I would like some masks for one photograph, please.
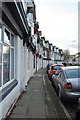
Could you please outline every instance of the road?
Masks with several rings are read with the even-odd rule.
[[[73,101],[69,102],[64,102],[63,104],[68,112],[70,114],[71,118],[75,118],[76,111],[77,105],[77,103]]]

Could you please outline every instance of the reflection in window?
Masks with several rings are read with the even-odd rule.
[[[10,80],[10,50],[9,46],[5,46],[7,45],[3,46],[3,84],[4,84]]]
[[[11,46],[15,47],[14,46],[14,37],[11,33]]]
[[[0,43],[0,85],[1,87],[1,82],[2,70],[2,48]]]
[[[9,31],[5,29],[4,36],[4,42],[9,44],[10,42],[10,35]]]
[[[11,79],[15,78],[14,77],[14,49],[11,49]]]

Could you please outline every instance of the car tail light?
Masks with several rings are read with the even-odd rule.
[[[67,89],[72,89],[72,87],[71,83],[66,83],[65,85],[64,83],[64,88]]]
[[[54,75],[56,71],[57,70],[53,70]]]
[[[54,73],[55,75],[55,72],[57,71],[54,70],[50,71],[50,73],[51,77]]]

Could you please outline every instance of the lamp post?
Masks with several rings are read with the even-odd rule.
[[[73,40],[72,43],[72,54],[73,52],[73,43],[77,41],[75,40]]]

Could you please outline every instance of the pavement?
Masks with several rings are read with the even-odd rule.
[[[9,120],[13,118],[16,119],[16,118],[20,119],[21,118],[26,120],[28,118],[55,118],[59,120],[60,119],[66,118],[65,119],[65,120],[69,119],[70,120],[71,118],[70,116],[63,105],[62,104],[57,96],[57,95],[51,84],[50,80],[48,78],[46,71],[46,69],[40,69],[39,71],[35,73],[33,77],[31,77],[28,83],[28,84],[25,89],[26,89],[26,91],[22,93],[16,103],[16,104],[12,110],[10,114],[7,118],[7,120]]]

